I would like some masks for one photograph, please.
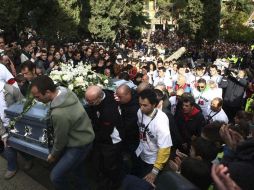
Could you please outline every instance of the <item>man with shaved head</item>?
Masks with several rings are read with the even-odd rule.
[[[136,157],[135,155],[135,151],[139,143],[139,129],[137,123],[138,119],[137,116],[137,112],[139,108],[138,98],[137,95],[136,91],[132,90],[128,85],[124,84],[121,84],[116,90],[116,100],[118,101],[120,110],[121,110],[121,115],[123,123],[124,131],[123,147],[125,155],[131,158],[132,163],[134,162]],[[132,168],[125,168],[128,170],[125,172],[131,172]]]
[[[143,82],[139,84],[136,90],[138,94],[144,90],[147,89],[153,89],[154,88],[153,85],[150,84],[145,82]]]
[[[98,86],[91,86],[87,88],[85,95],[85,99],[88,104],[87,110],[90,118],[92,122],[95,133],[95,138],[93,150],[92,155],[94,163],[94,167],[97,175],[97,189],[101,189],[110,190],[118,189],[121,183],[123,175],[121,175],[122,163],[121,149],[122,135],[122,121],[120,113],[118,109],[118,105],[114,97],[114,92],[109,90],[104,90]]]
[[[88,88],[85,95],[86,100],[89,105],[94,105],[94,106],[99,104],[103,99],[104,94],[105,95],[101,88],[98,86],[92,86],[88,87]]]

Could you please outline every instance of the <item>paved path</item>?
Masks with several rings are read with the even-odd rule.
[[[48,176],[48,170],[45,168],[43,168],[43,164],[37,164],[38,162],[36,159],[36,166],[32,168],[29,172],[25,172],[20,169],[17,173],[13,178],[9,180],[5,180],[3,177],[6,170],[6,168],[7,164],[5,159],[3,159],[0,155],[0,190],[43,190],[52,189],[52,187],[49,181]],[[21,165],[22,163],[18,164]]]

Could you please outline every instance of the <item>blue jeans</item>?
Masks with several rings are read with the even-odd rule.
[[[144,180],[132,175],[126,175],[122,183],[121,189],[126,190],[150,190],[154,189],[149,183]]]
[[[63,154],[58,161],[51,172],[50,177],[51,180],[55,188],[55,189],[64,190],[69,190],[68,177],[68,175],[71,171],[76,176],[78,180],[75,184],[77,184],[77,189],[81,190],[85,190],[89,189],[86,183],[85,182],[85,173],[83,165],[84,164],[83,162],[90,150],[93,144],[89,144],[84,146],[78,147],[69,147],[65,149]]]
[[[18,151],[10,147],[6,147],[4,150],[3,154],[2,152],[3,157],[7,160],[7,170],[12,171],[16,171],[17,169],[17,153]]]

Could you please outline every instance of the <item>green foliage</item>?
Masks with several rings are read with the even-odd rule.
[[[254,6],[251,0],[233,0],[224,4],[223,3],[222,12],[221,26],[222,26],[221,32],[222,36],[225,40],[237,42],[246,42],[250,41],[254,39],[254,33],[253,29],[250,28],[244,25],[244,24],[253,10]]]
[[[187,5],[187,0],[159,0],[157,1],[157,5],[159,8],[158,13],[161,18],[165,19],[170,20],[173,15],[173,18],[178,17],[178,15]]]
[[[203,24],[201,31],[202,38],[204,38],[210,41],[213,41],[219,38],[220,24],[220,20],[221,14],[220,16],[221,8],[221,0],[212,0],[214,1],[206,0],[202,0],[202,1],[204,5]]]
[[[94,39],[99,38],[108,41],[113,41],[116,37],[119,30],[137,30],[141,28],[141,27],[145,25],[145,18],[142,13],[143,4],[141,0],[137,0],[127,1],[123,2],[122,0],[99,0],[95,1],[90,1],[91,11],[91,17],[89,20],[88,28]],[[134,28],[129,28],[131,26]]]
[[[193,39],[197,39],[200,37],[200,33],[201,27],[203,24],[203,14],[204,14],[203,10],[204,8],[202,3],[201,0],[189,0],[188,3],[187,7],[184,10],[181,19],[177,22],[179,22],[179,33],[186,35],[192,38]]]
[[[212,0],[214,1],[206,0],[189,0],[188,5],[184,8],[182,14],[181,12],[181,17],[178,22],[179,24],[179,28],[178,32],[181,34],[188,36],[192,39],[194,39],[198,42],[201,42],[203,38],[212,41],[210,40],[215,40],[219,37],[220,15],[221,6],[220,4],[220,0]]]
[[[21,4],[19,1],[15,0],[0,0],[1,9],[0,10],[0,29],[7,30],[7,31],[14,26],[15,26],[19,17],[21,8]]]

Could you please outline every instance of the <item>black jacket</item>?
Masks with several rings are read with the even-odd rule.
[[[123,123],[124,131],[124,139],[125,143],[138,143],[139,141],[139,128],[137,124],[138,119],[137,114],[137,112],[139,108],[138,98],[136,92],[133,91],[132,93],[132,97],[131,101],[126,104],[121,104],[120,106],[122,119]]]
[[[240,186],[242,190],[253,190],[254,186],[254,182],[253,178],[254,174],[254,140],[253,138],[245,141],[238,145],[235,152],[229,157],[224,157],[221,163],[225,165],[229,168],[229,172],[232,179]]]
[[[118,106],[114,98],[114,92],[109,90],[103,90],[105,93],[105,97],[99,105],[95,106],[90,106],[86,109],[89,116],[92,122],[94,128],[95,136],[95,143],[109,144],[113,144],[112,137],[110,136],[113,132],[113,131],[115,127],[118,131],[120,135],[120,136],[122,140],[122,131],[123,129],[121,116],[118,109]]]
[[[223,98],[224,104],[225,105],[232,107],[241,107],[243,102],[243,97],[245,90],[247,86],[247,80],[243,78],[244,79],[236,78],[232,77],[234,76],[229,75],[227,78],[225,77],[224,76],[219,85],[220,88],[224,88],[225,89]]]
[[[175,118],[176,124],[179,130],[181,138],[181,143],[187,143],[189,146],[191,142],[191,138],[194,134],[194,136],[200,136],[201,134],[201,130],[205,124],[205,120],[203,115],[201,111],[195,107],[194,108],[190,116],[189,116],[187,120],[185,116],[182,111],[182,113],[175,116]]]

